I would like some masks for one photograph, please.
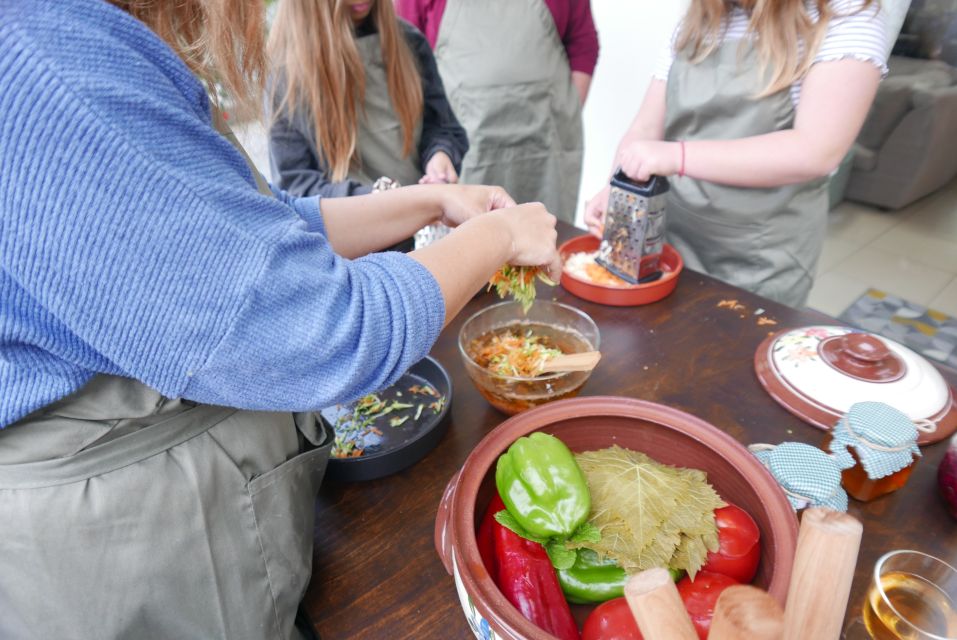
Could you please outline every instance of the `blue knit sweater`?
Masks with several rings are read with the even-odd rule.
[[[250,409],[310,411],[387,386],[428,351],[441,329],[445,310],[436,280],[420,265],[402,254],[379,254],[352,261],[337,257],[326,240],[317,199],[261,196],[241,155],[211,127],[210,107],[203,87],[169,47],[138,21],[101,0],[0,0],[0,428],[74,391],[99,372],[133,377],[171,397]]]

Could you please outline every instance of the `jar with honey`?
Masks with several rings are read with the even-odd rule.
[[[842,471],[842,484],[849,495],[857,500],[866,502],[895,491],[905,485],[921,453],[917,445],[918,428],[912,420],[895,408],[880,402],[860,402],[851,406],[847,413],[842,416],[823,443],[823,448],[831,452]]]

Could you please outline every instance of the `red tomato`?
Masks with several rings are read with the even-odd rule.
[[[739,583],[735,580],[725,575],[703,571],[698,571],[693,582],[687,576],[677,583],[677,588],[700,639],[706,640],[709,631],[717,600],[723,590]]]
[[[760,533],[756,524],[749,514],[737,506],[730,504],[715,511],[715,518],[718,529],[719,541],[719,551],[709,553],[702,570],[725,575],[743,584],[750,583],[756,573],[760,557]]]
[[[582,633],[582,640],[644,640],[625,598],[619,597],[605,602],[597,606],[584,622]]]

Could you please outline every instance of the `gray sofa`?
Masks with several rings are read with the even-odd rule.
[[[890,74],[881,84],[871,110],[854,147],[853,165],[844,195],[848,199],[892,210],[902,208],[944,186],[957,176],[957,69],[941,61],[892,56],[889,61]]]

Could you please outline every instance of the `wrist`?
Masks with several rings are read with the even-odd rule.
[[[515,253],[515,243],[514,236],[507,210],[499,210],[471,218],[459,227],[475,228],[480,237],[481,246],[490,254],[494,256],[494,262],[496,267],[509,262]]]
[[[448,196],[442,188],[446,185],[426,184],[417,184],[406,188],[409,192],[414,192],[416,196],[416,209],[426,215],[427,219],[424,221],[423,226],[439,223],[443,218],[447,205]]]

